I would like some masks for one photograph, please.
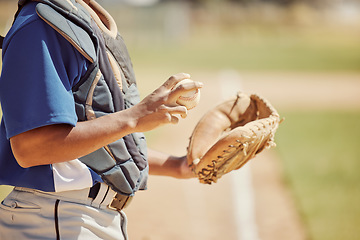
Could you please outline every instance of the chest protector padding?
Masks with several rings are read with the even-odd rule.
[[[38,3],[36,9],[38,15],[64,37],[91,63],[86,73],[73,89],[76,111],[79,121],[87,121],[134,106],[140,101],[131,61],[124,43],[118,32],[114,38],[100,29],[88,11],[81,5],[74,0],[65,1],[57,0],[36,0]],[[118,193],[131,196],[138,190],[145,190],[148,175],[147,152],[145,137],[142,133],[134,133],[124,137],[79,159],[103,178],[109,186]]]

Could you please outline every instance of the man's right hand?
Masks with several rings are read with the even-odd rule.
[[[176,124],[179,120],[176,115],[180,115],[184,119],[187,115],[187,111],[186,107],[178,105],[173,106],[173,104],[180,96],[187,92],[201,88],[203,84],[196,81],[184,84],[181,84],[175,88],[174,87],[176,84],[185,79],[190,79],[190,75],[185,73],[180,73],[172,76],[153,92],[146,97],[138,104],[127,110],[132,117],[133,121],[131,126],[135,129],[136,132],[145,132],[156,128],[162,125],[170,123]]]

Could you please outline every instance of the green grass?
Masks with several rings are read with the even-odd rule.
[[[2,185],[0,187],[0,202],[10,193],[13,188],[14,187]]]
[[[176,4],[162,4],[147,8],[128,8],[124,6],[111,6],[110,11],[116,19],[120,31],[128,45],[136,68],[149,70],[161,68],[176,72],[182,69],[184,71],[229,69],[253,71],[360,71],[360,36],[359,25],[331,24],[325,21],[313,22],[306,24],[289,20],[296,18],[291,14],[291,10],[272,13],[283,16],[271,23],[261,15],[250,16],[248,10],[234,5],[220,4],[220,2],[210,7],[206,7],[202,9],[190,8],[186,9]],[[260,14],[260,10],[256,7],[254,14]],[[324,12],[318,11],[319,17],[323,16]],[[179,21],[173,20],[179,17]],[[311,13],[302,12],[306,15]]]
[[[304,31],[297,32],[296,29],[280,34],[276,32],[276,29],[266,31],[261,27],[257,27],[257,36],[247,36],[247,32],[225,32],[212,35],[209,33],[197,33],[200,35],[192,35],[190,39],[181,43],[165,43],[160,45],[148,46],[129,45],[130,50],[135,66],[142,69],[158,68],[160,66],[165,69],[207,70],[230,69],[253,71],[360,71],[360,44],[355,39],[359,38],[349,34],[339,38],[334,38],[331,33],[321,37],[316,36],[311,33]]]
[[[277,149],[284,163],[287,182],[292,190],[310,236],[314,240],[347,240],[360,239],[360,176],[359,172],[360,166],[360,148],[359,144],[360,128],[359,124],[360,112],[289,112],[284,114],[286,119],[278,131],[277,140],[278,145]]]
[[[161,4],[145,8],[139,8],[112,4],[106,7],[114,17],[118,25],[119,30],[127,43],[136,69],[150,71],[154,69],[165,69],[171,72],[185,71],[230,69],[252,71],[360,71],[360,36],[359,25],[350,25],[330,24],[326,22],[314,22],[309,25],[287,20],[295,18],[291,14],[292,10],[276,12],[284,16],[273,22],[269,22],[260,14],[248,19],[242,19],[249,14],[246,9],[216,3],[217,4],[209,8],[205,8],[201,11],[195,8],[185,8],[177,4]],[[16,5],[12,3],[1,3],[0,20],[0,28],[4,30],[4,25],[8,23],[12,18]],[[177,22],[172,19],[170,13],[175,14],[173,18],[180,18]],[[182,24],[188,20],[188,24]]]

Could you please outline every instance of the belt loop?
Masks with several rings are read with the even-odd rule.
[[[105,204],[107,208],[108,206],[112,201],[116,194],[115,190],[114,192],[109,186],[109,190],[106,196],[104,196],[104,202],[103,200],[104,206]]]
[[[100,188],[97,195],[93,201],[92,200],[91,205],[95,207],[100,208],[100,207],[103,202],[105,198],[108,194],[109,188],[106,184],[101,183],[100,186]]]

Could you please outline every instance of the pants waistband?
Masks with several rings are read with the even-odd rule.
[[[72,202],[79,203],[103,209],[106,208],[117,211],[120,211],[127,206],[130,202],[132,197],[121,195],[117,193],[104,183],[97,183],[92,187],[79,190],[66,191],[60,192],[44,192],[39,190],[26,188],[22,187],[15,187],[14,190],[32,193],[36,195],[48,198],[57,199]]]

